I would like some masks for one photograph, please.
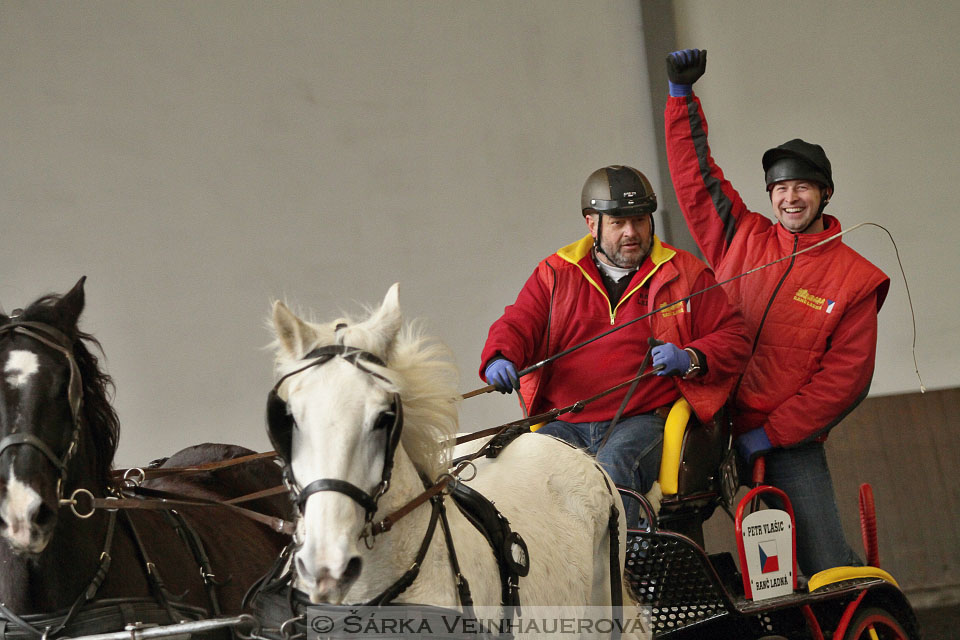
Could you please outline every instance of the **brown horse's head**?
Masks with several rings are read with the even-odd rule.
[[[0,498],[0,535],[17,553],[34,555],[42,552],[50,541],[58,519],[61,498],[83,479],[88,488],[103,486],[102,477],[88,481],[92,472],[106,477],[116,442],[116,417],[105,398],[104,387],[110,384],[109,378],[97,370],[96,359],[83,347],[82,338],[91,339],[78,331],[77,322],[84,305],[83,278],[68,294],[44,296],[22,311],[0,316]],[[93,417],[105,417],[107,421],[97,420],[97,427],[105,432],[93,437],[84,431]]]

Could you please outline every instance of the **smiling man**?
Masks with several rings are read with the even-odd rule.
[[[712,159],[707,139],[707,125],[700,100],[692,93],[692,85],[705,71],[706,51],[691,49],[671,53],[666,59],[670,93],[665,112],[667,152],[671,175],[681,208],[696,242],[721,282],[805,249],[811,250],[723,285],[731,300],[742,311],[753,346],[752,356],[733,394],[733,414],[737,449],[746,463],[763,454],[766,458],[766,483],[780,488],[789,496],[796,516],[798,564],[807,577],[828,567],[861,563],[844,539],[823,446],[827,434],[867,395],[874,370],[878,312],[889,289],[889,278],[839,239],[814,247],[842,230],[837,219],[823,213],[834,191],[831,165],[822,147],[796,138],[766,152],[762,159],[766,187],[776,222],[749,209]]]
[[[518,388],[531,415],[585,400],[635,376],[647,350],[647,339],[653,337],[665,343],[652,349],[652,364],[662,367],[657,376],[644,379],[626,401],[621,420],[610,430],[611,423],[628,391],[610,394],[544,426],[538,432],[565,440],[594,454],[616,484],[644,493],[652,490],[659,468],[665,414],[682,393],[702,420],[708,420],[724,404],[750,350],[741,319],[721,289],[714,288],[685,302],[676,302],[717,282],[705,264],[692,255],[661,242],[654,233],[653,213],[658,205],[648,178],[632,167],[613,165],[597,170],[588,177],[581,192],[581,209],[589,234],[542,260],[513,303],[491,327],[481,358],[480,376],[505,394]],[[518,381],[517,371],[648,313],[652,315],[562,357]],[[630,526],[637,525],[639,505],[631,499],[626,506]]]

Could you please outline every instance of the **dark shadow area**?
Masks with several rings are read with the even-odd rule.
[[[664,229],[657,231],[664,241],[702,257],[684,222],[671,181],[667,162],[664,127],[664,109],[668,93],[665,62],[666,55],[677,48],[673,3],[669,0],[643,0],[640,4],[641,17],[648,76],[650,80],[650,94],[658,154],[657,161],[662,183],[661,191],[657,193]]]
[[[960,640],[960,606],[948,606],[938,608],[924,609],[916,611],[922,637],[927,640]]]

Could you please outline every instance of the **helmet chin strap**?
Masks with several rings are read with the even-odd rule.
[[[816,214],[806,226],[801,230],[794,233],[804,233],[818,220],[822,218],[823,212],[825,208],[829,202],[829,196],[826,198],[821,197],[821,201],[819,205],[818,210]]]
[[[595,251],[605,256],[611,264],[615,264],[614,259],[603,249],[601,241],[603,214],[598,212],[597,233],[596,233],[594,245]]]

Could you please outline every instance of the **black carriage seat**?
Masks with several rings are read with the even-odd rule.
[[[704,423],[697,419],[689,403],[682,396],[671,408],[666,420],[658,481],[663,494],[659,515],[659,528],[677,532],[687,536],[702,546],[703,542],[702,524],[709,518],[723,499],[732,500],[738,487],[736,476],[735,460],[731,450],[729,414],[725,406],[708,422]]]
[[[690,404],[682,396],[671,408],[666,421],[660,471],[658,480],[665,498],[670,497],[680,500],[694,498],[699,493],[719,491],[719,469],[730,451],[730,431],[729,414],[725,406],[708,423],[702,423],[692,411]]]

